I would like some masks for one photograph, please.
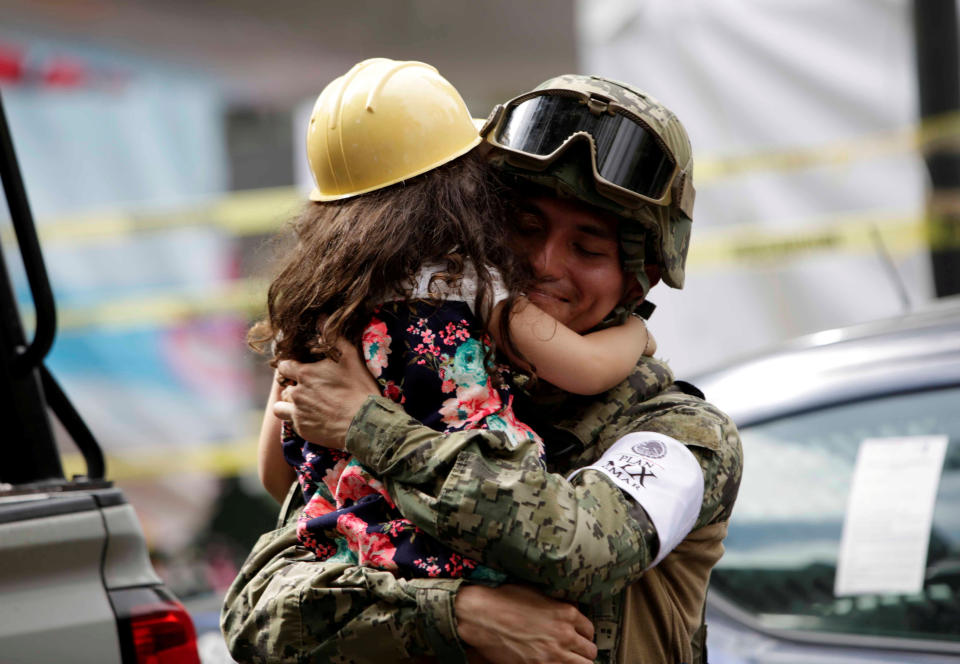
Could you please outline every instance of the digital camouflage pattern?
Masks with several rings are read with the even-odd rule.
[[[532,170],[491,144],[491,162],[508,174],[553,189],[562,197],[570,197],[612,212],[635,223],[620,224],[620,236],[625,268],[635,275],[646,293],[650,287],[644,268],[649,243],[650,252],[660,266],[664,282],[675,288],[683,288],[685,263],[689,247],[692,217],[681,211],[679,197],[680,187],[674,187],[670,205],[664,206],[613,199],[598,191],[594,179],[592,160],[573,148],[543,170]],[[680,166],[690,197],[688,211],[692,209],[693,183],[693,162],[691,145],[686,130],[675,114],[653,97],[627,84],[596,76],[563,75],[549,79],[517,100],[539,91],[564,90],[603,97],[619,105],[642,120],[657,134],[672,153]],[[488,126],[488,136],[493,133]]]
[[[671,555],[645,574],[660,545],[652,524],[639,506],[597,471],[584,471],[570,484],[563,477],[574,469],[592,463],[619,438],[633,431],[658,431],[686,443],[700,463],[706,482],[700,515],[689,540],[717,528],[721,540],[740,484],[741,452],[738,434],[730,419],[705,402],[678,389],[666,364],[645,357],[626,381],[601,397],[543,400],[518,415],[544,435],[549,450],[571,449],[552,461],[547,473],[528,451],[508,449],[498,432],[480,430],[442,435],[421,425],[390,400],[371,397],[354,419],[347,438],[347,450],[388,480],[390,492],[406,517],[454,549],[537,586],[551,597],[575,601],[595,624],[601,662],[615,662],[627,589],[653,581],[666,587],[663,620],[684,626],[668,634],[647,634],[650,640],[663,639],[662,650],[688,658],[699,621],[679,617],[702,610],[706,579],[694,587],[671,587],[676,581],[660,577],[660,569],[672,570],[678,557]],[[266,535],[256,546],[226,598],[223,628],[237,661],[382,661],[380,651],[401,658],[433,654],[442,662],[464,661],[452,617],[456,581],[435,579],[410,580],[375,577],[376,571],[353,568],[334,569],[307,561],[289,530]],[[351,644],[364,643],[362,654]],[[687,606],[673,606],[675,596]]]
[[[260,536],[226,596],[220,624],[233,657],[240,663],[289,664],[308,662],[347,664],[362,662],[465,662],[465,654],[457,638],[452,610],[453,598],[463,579],[399,579],[389,572],[337,562],[317,561],[313,554],[299,545],[296,528],[303,495],[294,483],[282,510],[277,529]]]

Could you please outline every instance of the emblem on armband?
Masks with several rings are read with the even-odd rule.
[[[635,454],[649,458],[655,459],[664,457],[667,451],[665,445],[661,441],[650,439],[632,445],[631,449]]]

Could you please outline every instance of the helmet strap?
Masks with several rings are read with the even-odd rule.
[[[692,219],[696,192],[688,172],[685,170],[675,179],[673,195],[674,204],[681,213],[688,219]]]
[[[656,307],[654,303],[646,299],[639,302],[635,301],[620,304],[598,325],[596,329],[602,329],[622,324],[632,315],[637,315],[646,320],[651,317]]]

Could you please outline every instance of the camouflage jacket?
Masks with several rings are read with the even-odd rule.
[[[496,432],[481,429],[441,435],[407,416],[398,405],[383,398],[370,398],[355,417],[347,436],[347,449],[388,481],[389,491],[406,517],[453,548],[541,588],[549,596],[578,602],[595,624],[602,662],[615,660],[626,587],[640,580],[659,552],[659,537],[644,509],[599,472],[582,472],[571,483],[564,475],[595,461],[620,438],[635,431],[662,433],[684,443],[699,463],[705,480],[703,498],[693,531],[728,521],[739,484],[742,457],[738,434],[730,419],[705,402],[676,388],[667,365],[645,357],[626,381],[598,398],[570,397],[517,414],[542,435],[553,454],[548,473],[528,451],[510,451]],[[355,662],[403,660],[432,655],[441,661],[466,661],[457,637],[452,603],[461,580],[437,579],[404,580],[376,570],[313,562],[297,544],[290,524],[260,538],[224,601],[223,629],[237,661],[312,661]]]

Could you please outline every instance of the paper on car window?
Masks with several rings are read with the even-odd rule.
[[[864,439],[859,448],[852,479],[843,528],[834,589],[834,595],[883,594],[909,594],[919,592],[922,588],[935,500],[948,441],[947,435]]]

